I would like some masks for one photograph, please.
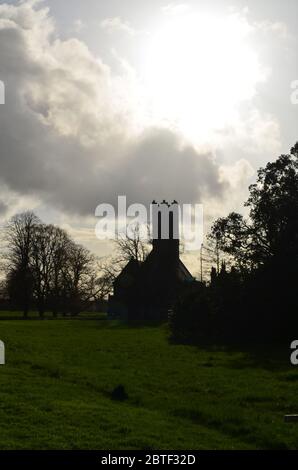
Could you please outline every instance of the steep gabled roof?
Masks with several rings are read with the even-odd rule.
[[[194,279],[194,278],[181,260],[182,259],[179,259],[178,274],[179,280],[184,281],[193,281]]]
[[[131,259],[124,267],[120,273],[119,273],[114,282],[114,284],[121,283],[121,280],[123,280],[126,278],[132,278],[134,279],[139,273],[140,267],[142,263],[134,259]]]

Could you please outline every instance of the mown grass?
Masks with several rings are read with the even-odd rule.
[[[0,337],[6,346],[6,365],[0,367],[0,449],[152,449],[156,450],[189,449],[298,449],[298,424],[284,424],[283,417],[284,413],[298,412],[298,370],[290,365],[288,351],[284,350],[282,355],[268,351],[246,352],[215,350],[201,350],[194,347],[169,344],[166,327],[152,328],[148,327],[130,328],[118,323],[101,320],[77,321],[59,319],[39,321],[0,321]],[[122,383],[129,397],[123,401],[111,399],[111,392]]]

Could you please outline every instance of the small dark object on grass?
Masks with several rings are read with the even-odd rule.
[[[123,385],[118,385],[111,393],[111,398],[114,400],[120,401],[124,401],[124,400],[128,399],[128,396]]]

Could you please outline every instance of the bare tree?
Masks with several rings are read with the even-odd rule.
[[[54,239],[55,241],[52,254],[52,265],[50,287],[49,304],[55,317],[57,316],[58,312],[63,306],[65,302],[64,296],[65,292],[64,293],[65,266],[67,266],[68,260],[68,256],[72,243],[73,243],[68,235],[65,231],[58,227],[54,227]]]
[[[6,271],[6,286],[11,299],[23,310],[25,318],[27,317],[29,309],[33,304],[37,306],[40,317],[43,317],[47,308],[51,308],[55,317],[59,310],[68,311],[77,314],[85,303],[95,298],[102,289],[101,282],[98,282],[98,275],[95,264],[95,259],[87,249],[73,242],[65,231],[52,225],[43,224],[33,213],[27,212],[13,217],[7,224],[4,237],[5,245],[3,258]]]
[[[147,244],[142,236],[142,230],[139,224],[134,224],[136,225],[130,227],[130,235],[126,234],[120,237],[116,240],[116,244],[118,253],[118,260],[119,262],[123,261],[127,262],[133,259],[142,262],[147,258],[148,252]]]
[[[30,261],[32,253],[34,241],[34,235],[36,228],[40,223],[40,221],[33,212],[26,212],[15,216],[9,221],[4,230],[4,238],[5,244],[3,258],[7,276],[8,291],[16,303],[23,311],[25,319],[27,317],[33,294],[32,290],[33,286],[33,281]]]
[[[130,226],[130,234],[125,234],[119,237],[115,242],[115,255],[101,260],[98,264],[97,270],[99,274],[97,278],[97,298],[101,300],[108,297],[108,296],[113,290],[113,284],[119,274],[123,268],[129,261],[133,259],[139,262],[143,262],[148,255],[148,247],[151,242],[150,240],[149,227],[146,228],[148,236],[148,243],[144,238],[139,224]]]
[[[124,262],[114,258],[108,258],[101,260],[98,264],[98,268],[97,270],[99,274],[97,278],[98,294],[98,299],[102,300],[108,297],[108,295],[112,293],[113,287],[114,282],[124,265]]]
[[[94,285],[94,257],[87,249],[82,246],[72,242],[68,248],[67,262],[63,269],[64,295],[68,302],[71,314],[78,314],[81,309],[83,303],[85,303],[91,299],[93,295]]]
[[[47,309],[51,309],[55,317],[59,312],[77,314],[92,301],[105,299],[112,290],[114,280],[126,262],[133,258],[139,261],[144,260],[147,254],[147,247],[140,235],[139,227],[135,227],[130,237],[122,238],[117,242],[117,256],[110,261],[100,262],[84,247],[75,243],[64,230],[52,225],[42,223],[33,213],[27,212],[12,218],[6,226],[4,238],[5,242],[4,259],[6,271],[6,287],[11,299],[23,310],[26,318],[30,307],[36,306],[42,319]]]
[[[33,292],[38,308],[40,316],[43,317],[46,307],[51,306],[55,317],[56,317],[63,280],[63,269],[67,264],[69,253],[69,248],[72,243],[69,237],[65,231],[52,225],[39,224],[35,229],[31,259],[31,269],[33,277]]]

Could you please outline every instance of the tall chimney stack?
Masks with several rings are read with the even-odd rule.
[[[153,201],[151,207],[152,234],[153,242],[153,249],[159,251],[160,255],[165,255],[179,259],[179,206],[176,200],[170,204],[164,200],[160,203]]]

